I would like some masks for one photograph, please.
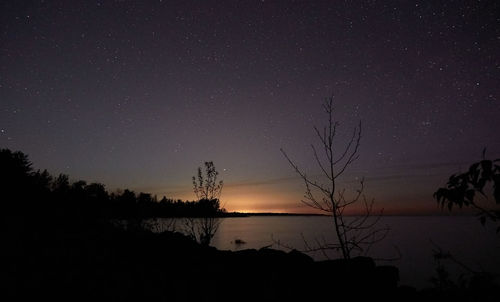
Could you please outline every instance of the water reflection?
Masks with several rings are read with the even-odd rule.
[[[381,225],[388,225],[391,229],[386,239],[371,248],[369,255],[374,258],[390,258],[398,255],[396,249],[401,253],[401,258],[391,264],[398,266],[400,270],[401,284],[409,284],[419,287],[430,286],[429,279],[434,273],[435,265],[432,252],[433,248],[432,242],[436,243],[445,251],[449,251],[457,258],[471,266],[495,272],[500,272],[500,258],[496,256],[500,253],[500,242],[493,227],[485,228],[480,225],[475,217],[409,216],[382,217]],[[259,249],[263,247],[269,247],[286,250],[285,245],[299,250],[306,249],[304,239],[311,245],[324,242],[335,242],[331,218],[314,216],[288,216],[284,217],[264,216],[223,218],[211,245],[223,250]],[[181,217],[172,219],[161,219],[157,230],[174,230],[183,232],[184,221]],[[336,258],[341,255],[329,250],[326,255],[321,252],[308,254],[316,260],[323,260],[327,257]],[[450,273],[460,273],[450,266]]]

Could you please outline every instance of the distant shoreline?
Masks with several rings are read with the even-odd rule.
[[[285,213],[263,212],[255,212],[257,213],[249,212],[230,212],[228,213],[224,213],[218,217],[223,218],[240,217],[263,216],[303,216],[305,217],[310,216],[317,217],[315,216],[324,217],[330,217],[331,215],[324,214],[306,213]],[[424,213],[420,214],[383,214],[382,217],[464,217],[477,216],[471,213]],[[357,215],[345,215],[346,217],[353,216],[359,216]]]
[[[249,213],[235,212],[231,212],[229,213],[225,213],[221,216],[222,218],[231,217],[240,217],[261,216],[330,216],[328,215],[323,214],[319,214],[291,213],[279,213],[267,212]]]

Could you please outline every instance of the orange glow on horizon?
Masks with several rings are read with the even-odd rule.
[[[297,190],[286,188],[276,188],[269,186],[228,186],[223,191],[221,198],[221,207],[225,208],[227,212],[256,213],[285,213],[308,214],[328,214],[327,212],[321,211],[307,206],[301,202],[302,195],[300,186]],[[422,197],[397,195],[387,196],[379,192],[371,192],[375,202],[373,212],[374,216],[380,214],[380,209],[384,208],[383,215],[447,215],[448,211],[443,211],[437,206],[435,201],[431,198],[422,199]],[[193,200],[193,194],[189,189],[180,191],[167,193],[160,189],[153,193],[159,196],[167,195],[167,197],[174,197],[171,195],[176,195],[175,199],[188,200]],[[359,215],[364,213],[364,205],[361,203],[356,206],[353,205],[350,209],[346,210],[346,215]]]

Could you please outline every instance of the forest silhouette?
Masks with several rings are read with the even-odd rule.
[[[119,219],[134,220],[155,217],[215,217],[222,216],[226,213],[225,209],[220,208],[218,199],[214,198],[210,199],[204,198],[194,201],[175,200],[164,196],[160,200],[155,196],[143,192],[137,193],[132,190],[127,189],[112,193],[107,192],[103,183],[88,183],[83,180],[71,182],[68,175],[62,174],[55,176],[49,174],[47,170],[34,170],[26,154],[19,151],[13,152],[4,148],[0,152],[1,172],[1,190],[6,202],[2,203],[4,215],[24,216],[32,214],[37,216],[42,215],[47,217],[54,216],[63,219],[70,217],[76,224],[78,219],[85,218],[85,223],[94,222],[102,222],[108,219]]]

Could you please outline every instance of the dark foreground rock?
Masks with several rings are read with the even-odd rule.
[[[5,236],[4,255],[2,259],[2,291],[3,301],[23,300],[35,298],[40,299],[79,301],[231,301],[316,301],[348,298],[355,301],[368,298],[386,301],[417,300],[418,296],[414,289],[398,287],[398,269],[391,266],[376,266],[371,258],[360,257],[349,260],[334,260],[315,262],[308,256],[296,251],[286,252],[270,249],[232,251],[220,251],[211,247],[203,247],[181,234],[168,232],[159,234],[141,231],[128,231],[112,228],[101,228],[94,231],[78,232],[32,232],[28,235],[18,236]]]

